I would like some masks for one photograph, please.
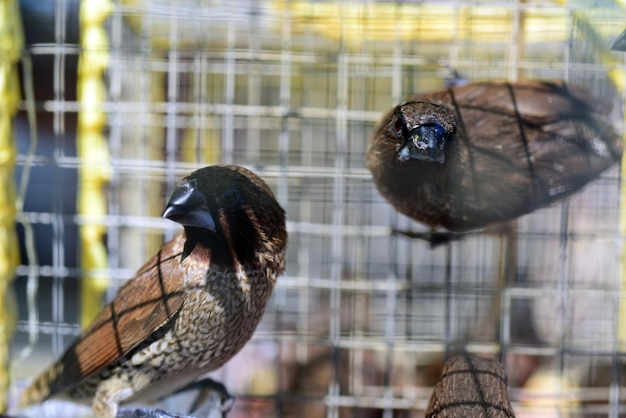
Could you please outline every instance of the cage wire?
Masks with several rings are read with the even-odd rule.
[[[117,0],[111,3],[73,0],[20,1],[28,54],[32,55],[39,139],[23,210],[36,236],[38,285],[35,323],[27,301],[26,280],[30,270],[23,246],[15,284],[19,318],[12,345],[14,383],[10,401],[77,336],[94,297],[104,302],[178,229],[158,217],[176,181],[197,167],[215,163],[235,163],[251,168],[267,181],[288,213],[289,246],[286,273],[281,277],[256,334],[240,353],[212,376],[223,382],[237,399],[228,417],[422,417],[447,354],[461,350],[501,358],[507,373],[511,399],[516,416],[626,416],[626,381],[623,365],[625,315],[624,310],[619,163],[567,200],[520,218],[515,232],[507,235],[476,234],[440,247],[390,233],[392,229],[427,230],[396,212],[376,191],[363,161],[374,126],[382,113],[408,95],[442,88],[455,71],[467,80],[563,79],[590,87],[595,94],[614,101],[614,128],[623,132],[623,80],[609,72],[624,68],[624,54],[608,52],[608,45],[624,28],[626,5],[610,1],[431,1],[409,2],[280,0],[212,1]],[[107,63],[94,75],[103,81],[104,93],[95,106],[103,112],[104,153],[96,160],[84,157],[95,145],[76,145],[88,99],[77,93],[79,56],[84,59],[86,26],[90,22],[103,27],[106,39],[97,44]],[[105,201],[104,213],[80,213],[76,205],[86,169],[108,170],[94,196]],[[84,264],[83,227],[96,225],[103,229],[95,239],[105,246],[104,265]],[[34,417],[90,416],[90,410],[53,400],[24,412]],[[17,175],[24,169],[29,139],[25,104],[15,119],[18,145]],[[160,403],[166,410],[185,412],[190,394],[173,396]],[[78,12],[87,4],[104,4],[101,22]],[[38,338],[30,356],[19,359],[34,323]],[[85,283],[105,280],[106,296],[90,289]]]

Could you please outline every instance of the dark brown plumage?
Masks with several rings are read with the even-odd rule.
[[[497,82],[476,83],[412,97],[386,114],[376,128],[367,153],[367,165],[380,192],[398,211],[433,228],[443,227],[451,231],[463,231],[480,228],[495,222],[507,221],[547,205],[576,191],[619,159],[622,152],[621,140],[607,121],[608,107],[580,86],[528,81],[515,83]]]
[[[183,225],[185,230],[168,243],[120,289],[115,299],[103,309],[91,325],[64,354],[61,359],[35,380],[22,396],[22,405],[33,404],[52,397],[61,396],[75,401],[90,402],[97,418],[114,418],[120,403],[140,399],[153,399],[175,391],[223,364],[242,348],[252,335],[261,317],[278,275],[283,271],[287,237],[284,212],[265,183],[252,172],[237,166],[211,166],[196,171],[181,181],[173,192],[163,216]]]

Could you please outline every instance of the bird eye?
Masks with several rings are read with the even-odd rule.
[[[226,191],[222,197],[221,201],[223,206],[225,207],[229,207],[233,206],[239,202],[240,200],[240,192],[236,189],[231,189],[227,191]]]
[[[400,117],[396,117],[396,119],[394,123],[394,131],[397,135],[401,135],[403,130],[403,126],[404,126],[403,122]]]

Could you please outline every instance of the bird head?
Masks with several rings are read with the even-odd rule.
[[[392,112],[389,127],[391,136],[398,142],[399,150],[398,156],[400,160],[416,159],[421,161],[436,162],[441,164],[445,162],[447,144],[454,138],[455,124],[455,118],[452,112],[445,107],[426,101],[410,101],[400,105]]]
[[[190,247],[184,256],[189,254],[197,242],[218,251],[220,246],[228,253],[233,251],[241,257],[254,256],[254,252],[268,248],[275,249],[284,247],[286,240],[285,213],[276,200],[271,190],[264,181],[252,172],[242,167],[233,165],[216,165],[199,169],[181,180],[173,191],[162,216],[180,224],[185,228]]]

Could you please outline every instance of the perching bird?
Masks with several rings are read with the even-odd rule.
[[[173,392],[223,364],[239,351],[250,338],[261,318],[278,276],[284,270],[287,236],[284,212],[263,180],[250,171],[238,166],[224,165],[206,167],[193,172],[176,186],[162,215],[182,225],[185,230],[169,242],[120,289],[115,299],[103,309],[94,321],[68,349],[59,360],[33,382],[22,396],[22,405],[38,403],[52,397],[62,397],[79,402],[91,402],[97,418],[115,418],[120,403],[137,400],[151,400]]]
[[[482,228],[492,223],[510,220],[544,206],[573,193],[618,160],[622,152],[621,140],[607,121],[610,106],[595,98],[583,87],[570,84],[526,81],[514,83],[500,82],[476,83],[412,97],[387,113],[376,128],[367,153],[367,165],[381,194],[400,212],[435,229],[441,227],[457,232]]]

